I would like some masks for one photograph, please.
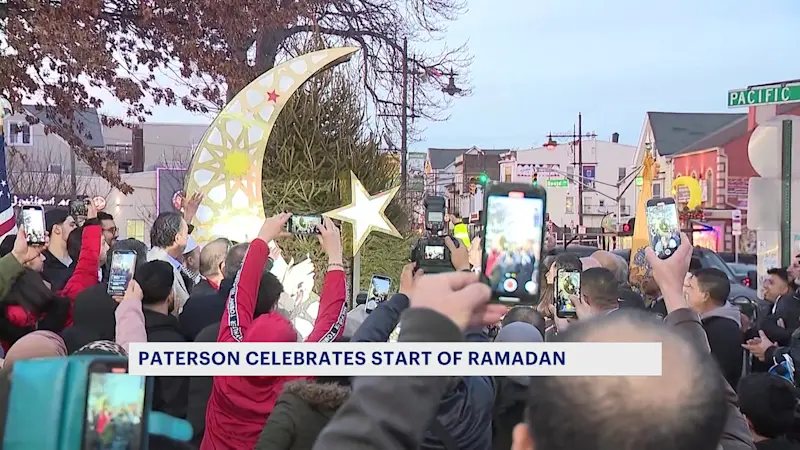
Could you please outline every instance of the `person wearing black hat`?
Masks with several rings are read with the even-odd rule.
[[[68,210],[61,208],[49,210],[45,215],[46,228],[49,234],[49,245],[47,250],[43,254],[45,258],[42,275],[44,279],[50,283],[52,291],[58,291],[63,288],[67,281],[71,277],[73,270],[71,267],[73,261],[68,252],[67,247],[67,243],[69,235],[76,227],[75,219],[69,214]]]

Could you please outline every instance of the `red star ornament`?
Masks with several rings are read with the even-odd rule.
[[[267,93],[268,99],[268,101],[275,103],[276,103],[279,96],[274,90]]]

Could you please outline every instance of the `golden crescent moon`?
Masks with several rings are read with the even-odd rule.
[[[353,47],[343,47],[311,52],[285,62],[264,73],[239,92],[223,109],[208,128],[195,152],[188,172],[186,189],[187,197],[201,192],[204,196],[193,221],[195,228],[193,235],[198,242],[205,242],[223,236],[239,242],[247,242],[256,236],[265,218],[262,199],[262,167],[267,143],[276,120],[289,98],[309,79],[317,73],[346,61],[360,49]]]

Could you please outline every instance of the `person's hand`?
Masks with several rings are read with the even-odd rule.
[[[474,267],[482,267],[482,241],[480,237],[476,236],[472,241],[469,250],[469,263]]]
[[[41,246],[29,246],[27,242],[27,235],[24,230],[23,226],[20,226],[17,233],[11,253],[18,262],[23,265],[39,257],[42,252],[44,252],[47,248],[49,241],[46,234],[45,245]]]
[[[452,265],[456,271],[464,271],[470,269],[469,255],[469,251],[462,242],[457,248],[456,244],[450,236],[445,236],[444,242],[450,253],[450,260]]]
[[[196,214],[199,207],[204,197],[202,193],[196,191],[187,201],[186,197],[182,197],[181,201],[181,205],[183,210],[183,215],[184,219],[187,223],[191,223]]]
[[[463,331],[470,327],[480,325],[487,326],[498,322],[508,309],[504,306],[499,304],[488,304],[492,293],[487,285],[480,282],[478,274],[467,272],[454,272],[434,275],[424,275],[415,280],[413,288],[409,297],[411,308],[424,308],[433,310],[449,318]]]
[[[422,268],[415,270],[415,263],[407,263],[404,267],[401,273],[400,281],[399,292],[407,296],[411,293],[412,289],[413,289],[415,280],[419,279],[423,274]]]
[[[118,303],[125,301],[138,300],[140,303],[143,299],[143,292],[141,288],[137,282],[133,279],[131,279],[128,284],[124,296],[113,296],[114,300]]]
[[[267,243],[279,237],[291,236],[292,235],[285,230],[285,225],[291,216],[291,213],[281,213],[266,219],[259,232],[258,237],[260,239]]]
[[[575,319],[558,317],[555,303],[549,306],[549,311],[556,329],[557,333],[564,332],[569,326],[573,322],[577,321],[577,317]]]
[[[596,313],[592,307],[586,302],[582,295],[571,295],[570,300],[575,307],[577,318],[584,321],[596,315]]]
[[[763,331],[759,330],[759,337],[757,338],[749,339],[742,347],[749,351],[754,356],[761,361],[765,361],[766,353],[767,350],[775,345],[766,335]]]
[[[653,277],[661,291],[665,304],[668,313],[683,308],[688,308],[689,306],[683,294],[683,289],[684,281],[688,272],[691,260],[693,250],[688,237],[685,233],[681,233],[681,243],[677,250],[669,257],[665,259],[660,259],[649,245],[645,251],[647,261],[652,268]]]
[[[89,200],[86,200],[87,213],[86,218],[87,220],[91,219],[95,219],[97,216],[97,209],[93,201]]]
[[[341,266],[343,261],[341,236],[339,228],[337,227],[329,217],[323,216],[323,223],[317,226],[319,232],[318,239],[323,250],[328,256],[328,264]]]

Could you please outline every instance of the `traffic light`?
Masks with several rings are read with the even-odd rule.
[[[484,184],[488,181],[489,177],[485,174],[487,173],[481,173],[478,177],[478,179],[479,183]]]
[[[627,233],[633,231],[635,223],[635,218],[631,218],[627,223],[623,224],[622,231]]]
[[[534,172],[532,180],[532,184],[535,186],[538,185],[538,173]]]

